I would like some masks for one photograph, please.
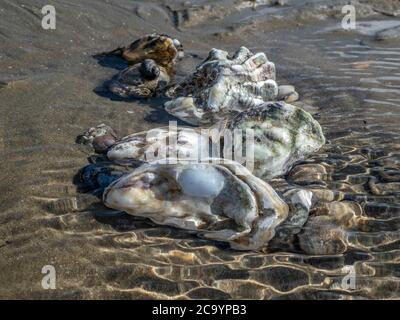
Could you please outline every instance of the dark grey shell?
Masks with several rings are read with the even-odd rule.
[[[146,98],[155,96],[163,90],[167,86],[170,81],[170,77],[165,68],[158,65],[154,60],[146,59],[142,63],[131,66],[123,70],[113,79],[109,85],[109,90],[120,97],[127,98]]]

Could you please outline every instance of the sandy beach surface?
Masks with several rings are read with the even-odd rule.
[[[194,299],[348,299],[399,298],[400,224],[400,37],[399,1],[355,1],[358,28],[349,31],[341,29],[342,7],[349,1],[241,1],[237,0],[207,1],[53,0],[56,11],[56,30],[44,30],[41,25],[43,0],[2,0],[0,6],[0,298],[45,299],[153,299],[157,298]],[[185,50],[185,58],[178,64],[177,79],[191,72],[213,47],[232,52],[243,45],[255,52],[262,51],[276,64],[278,84],[294,84],[300,95],[299,105],[304,105],[321,124],[329,143],[308,161],[329,167],[329,177],[320,188],[343,193],[347,200],[356,200],[362,210],[363,223],[348,235],[345,253],[316,256],[276,249],[267,253],[233,251],[222,244],[200,239],[190,232],[156,225],[147,220],[124,215],[117,217],[100,217],[97,213],[105,209],[98,197],[78,192],[74,182],[77,174],[92,153],[90,148],[75,143],[76,137],[89,127],[104,123],[113,127],[121,136],[166,124],[174,119],[163,110],[163,99],[123,101],[111,95],[103,84],[125,66],[118,58],[96,59],[92,55],[127,44],[141,36],[152,32],[165,33],[180,40]],[[42,289],[42,267],[51,264],[56,270],[56,290]],[[340,286],[347,266],[353,266],[356,273],[356,288],[349,290]]]

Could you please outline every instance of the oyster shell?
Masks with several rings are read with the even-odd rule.
[[[167,127],[155,128],[150,130],[132,134],[125,137],[120,140],[108,150],[107,155],[109,160],[121,163],[127,163],[134,161],[152,162],[158,159],[169,158],[177,158],[182,159],[187,158],[199,160],[210,157],[212,149],[212,142],[210,145],[210,137],[208,131],[185,127],[177,127],[173,125]]]
[[[299,233],[304,225],[307,221],[312,204],[312,200],[313,194],[311,191],[303,189],[292,189],[283,194],[283,198],[289,206],[289,214],[286,220],[279,227],[278,231],[283,233],[290,234],[295,234]]]
[[[101,124],[95,127],[91,127],[82,134],[77,137],[76,142],[80,144],[88,145],[94,148],[96,152],[102,153],[108,150],[108,148],[115,144],[117,140],[117,136],[113,129],[109,125]]]
[[[171,77],[165,67],[158,65],[154,60],[146,59],[142,63],[134,65],[123,70],[109,83],[109,90],[115,94],[124,98],[146,98],[154,96],[165,88],[169,84]]]
[[[115,181],[104,191],[103,200],[106,206],[114,209],[121,210],[133,215],[149,218],[157,224],[173,226],[179,228],[198,231],[204,237],[215,240],[228,242],[232,248],[242,250],[255,250],[267,245],[274,236],[276,227],[288,216],[288,207],[285,203],[267,183],[255,177],[238,163],[219,159],[219,163],[206,163],[196,164],[189,161],[169,164],[168,161],[144,165]],[[218,159],[209,159],[215,161]]]
[[[159,65],[167,69],[172,68],[176,60],[177,59],[183,57],[183,47],[179,41],[164,34],[157,34],[153,33],[153,34],[146,35],[138,39],[126,47],[118,48],[112,51],[103,53],[102,55],[113,55],[120,56],[132,65],[140,63],[147,59],[152,59]]]
[[[267,101],[273,101],[278,97],[279,89],[275,79],[275,64],[269,61],[264,53],[253,53],[245,47],[240,47],[231,58],[225,50],[212,49],[205,61],[198,65],[195,72],[180,83],[171,87],[166,91],[166,95],[174,100],[165,103],[166,111],[182,120],[194,125],[209,124],[228,117],[232,113],[237,113]],[[292,86],[281,87],[280,98],[284,99],[290,96],[293,101]]]
[[[183,56],[183,47],[179,41],[166,35],[150,34],[140,38],[127,47],[118,48],[110,52],[103,53],[102,55],[113,55],[120,56],[126,60],[131,66],[120,72],[110,83],[108,87],[111,92],[124,98],[134,97],[135,98],[145,98],[153,96],[162,91],[169,83],[174,73],[174,66],[177,59]]]
[[[289,103],[296,101],[299,99],[299,94],[295,91],[295,87],[291,85],[279,85],[278,90],[277,100],[282,100]]]
[[[280,250],[285,249],[292,251],[296,251],[295,244],[298,243],[298,235],[303,229],[309,217],[310,210],[314,201],[313,200],[313,193],[308,190],[290,187],[290,189],[283,193],[283,199],[288,205],[289,209],[289,213],[285,221],[276,228],[276,233],[270,244],[270,248],[275,248]]]
[[[298,107],[284,102],[276,102],[274,103],[265,103],[242,112],[233,118],[226,121],[225,128],[231,131],[239,129],[242,132],[251,129],[254,135],[253,155],[254,163],[247,163],[245,167],[254,167],[253,175],[265,179],[269,179],[286,173],[294,163],[317,151],[325,142],[325,138],[320,125],[309,113]],[[236,143],[241,143],[244,154],[247,154],[247,143],[236,140]],[[245,139],[246,135],[241,135]],[[246,162],[251,161],[247,158]]]
[[[347,236],[346,231],[337,224],[332,217],[325,215],[319,216],[311,216],[308,220],[299,236],[299,246],[306,254],[313,255],[334,255],[344,253],[347,248]]]

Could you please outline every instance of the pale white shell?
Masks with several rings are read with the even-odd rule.
[[[136,216],[146,217],[159,224],[173,226],[185,229],[198,231],[202,236],[210,239],[228,242],[232,248],[243,250],[251,249],[255,250],[267,245],[274,236],[276,227],[285,220],[288,214],[288,207],[285,203],[267,183],[255,177],[243,167],[237,163],[218,159],[208,159],[220,163],[193,163],[187,161],[171,164],[167,161],[144,165],[115,181],[104,191],[103,200],[105,205],[113,209],[121,210]]]
[[[150,130],[129,135],[120,140],[108,150],[107,155],[110,160],[118,162],[137,160],[147,162],[151,162],[158,159],[169,158],[188,158],[195,159],[206,158],[210,156],[210,148],[208,131],[203,131],[193,128],[172,126],[168,127],[155,128]]]

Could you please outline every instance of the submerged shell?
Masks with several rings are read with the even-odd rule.
[[[296,244],[298,240],[297,236],[302,230],[309,217],[310,210],[312,206],[313,193],[308,190],[300,189],[291,189],[283,194],[283,198],[289,207],[289,213],[286,220],[276,228],[276,234],[271,243],[270,244],[271,248],[281,250],[287,250],[291,251],[296,250]]]
[[[313,194],[311,191],[302,189],[293,189],[286,192],[283,196],[284,200],[289,206],[289,214],[286,220],[278,227],[277,231],[277,235],[281,237],[290,236],[299,233],[309,217],[309,213],[312,206],[312,198]]]
[[[299,235],[299,246],[306,254],[313,255],[333,255],[340,254],[346,251],[347,247],[347,236],[345,231],[335,223],[332,217],[322,215],[324,216],[313,216],[309,218],[302,231]]]
[[[275,65],[269,61],[264,53],[253,53],[245,47],[241,47],[231,58],[226,51],[215,49],[211,50],[207,59],[198,66],[195,72],[180,83],[167,90],[166,95],[175,99],[165,104],[166,110],[173,115],[191,124],[197,125],[211,123],[226,117],[230,114],[239,112],[264,101],[275,100],[278,94],[278,86],[275,81]]]
[[[123,70],[113,79],[109,85],[109,90],[115,94],[125,98],[133,97],[136,98],[145,98],[154,96],[166,87],[170,81],[170,76],[165,68],[156,64],[155,60],[147,59],[142,62],[142,63],[134,65]]]
[[[258,249],[266,245],[274,237],[275,229],[288,216],[288,207],[284,202],[267,183],[255,177],[243,167],[237,163],[219,159],[220,163],[205,163],[197,164],[189,162],[181,162],[173,164],[163,163],[156,163],[144,165],[112,183],[104,192],[103,199],[105,205],[113,209],[121,210],[133,215],[149,218],[156,223],[197,231],[203,236],[210,239],[228,242],[232,248],[244,250],[251,249]]]

